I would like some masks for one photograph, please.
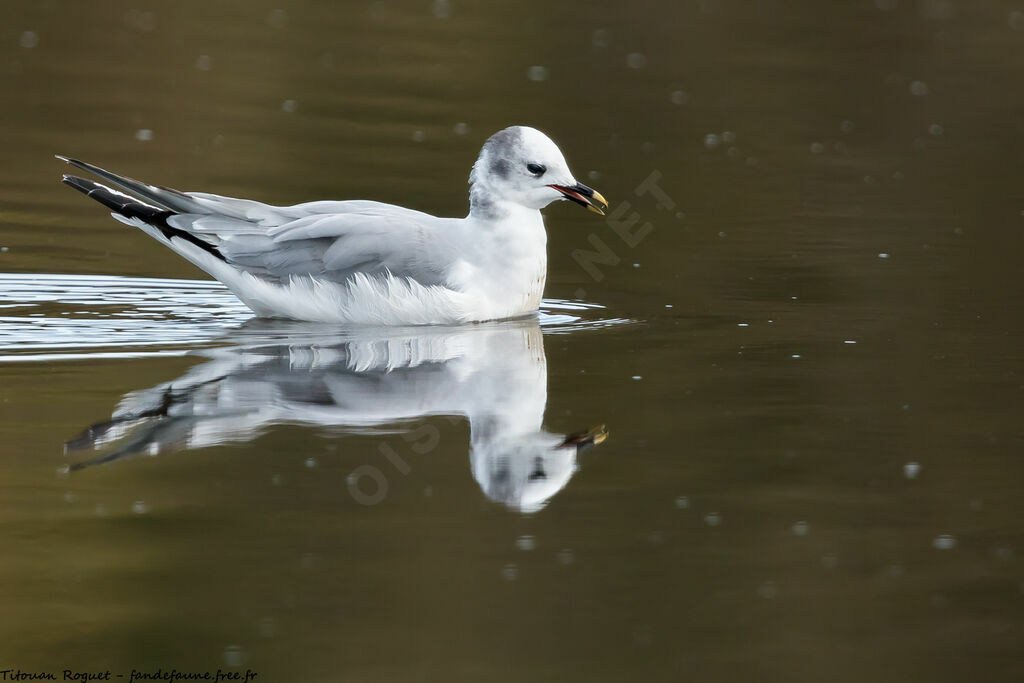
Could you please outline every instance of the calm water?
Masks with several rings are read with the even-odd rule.
[[[1024,361],[1020,254],[1024,253],[1024,4],[941,0],[632,3],[298,2],[63,3],[13,1],[0,7],[0,464],[0,668],[110,670],[258,671],[258,681],[643,680],[756,681],[1017,681],[1024,666]],[[184,261],[60,184],[56,153],[73,155],[158,184],[287,203],[324,198],[375,198],[445,215],[465,214],[468,170],[486,136],[511,123],[535,124],[557,139],[580,179],[602,191],[619,211],[606,221],[565,203],[548,208],[550,270],[545,309],[537,320],[462,328],[362,330],[254,321],[231,296]]]

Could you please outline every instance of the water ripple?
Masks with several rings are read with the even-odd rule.
[[[192,347],[213,345],[228,332],[253,319],[253,313],[218,282],[174,279],[52,274],[0,274],[0,362],[100,358],[119,358],[162,355],[182,355]],[[569,300],[545,299],[539,314],[540,324],[546,333],[559,334],[620,324],[630,321],[593,317],[604,308],[597,304]]]

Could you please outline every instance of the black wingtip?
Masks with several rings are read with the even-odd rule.
[[[66,184],[88,196],[99,185],[93,181],[69,174],[62,174],[62,183]]]
[[[191,243],[223,261],[227,261],[216,246],[204,241],[193,234],[170,225],[166,219],[176,214],[172,211],[159,209],[121,193],[116,192],[98,182],[65,173],[62,177],[62,182],[92,198],[112,211],[128,218],[136,218],[158,229],[169,240],[176,237]]]

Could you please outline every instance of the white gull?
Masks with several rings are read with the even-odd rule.
[[[534,128],[513,125],[488,138],[470,174],[470,212],[465,218],[442,218],[390,204],[367,200],[319,201],[285,207],[197,192],[184,192],[142,183],[71,158],[57,157],[123,190],[68,174],[62,180],[111,209],[114,218],[143,230],[224,284],[259,316],[312,321],[381,325],[448,324],[510,318],[534,313],[540,305],[546,277],[546,234],[541,209],[556,200],[569,199],[602,215],[607,203],[601,194],[575,180],[560,150],[550,138]]]

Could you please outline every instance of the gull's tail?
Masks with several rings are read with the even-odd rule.
[[[180,214],[209,214],[210,210],[205,208],[189,195],[170,188],[158,187],[115,174],[99,167],[77,160],[57,155],[58,159],[99,177],[126,192],[113,189],[98,182],[71,175],[63,175],[63,182],[102,204],[112,211],[113,217],[124,223],[140,228],[204,270],[211,272],[207,261],[211,255],[221,262],[226,260],[217,245],[199,237],[191,231],[184,229],[192,221],[176,222],[169,220]],[[195,251],[191,247],[197,247],[209,257]]]
[[[115,218],[127,223],[141,227],[146,226],[156,229],[172,247],[174,238],[181,238],[223,261],[224,257],[216,246],[201,239],[194,234],[168,224],[168,218],[177,215],[176,211],[156,207],[94,181],[71,175],[64,175],[61,181],[101,203],[112,211]],[[71,160],[66,160],[70,163],[97,173],[107,179],[120,177],[97,168]],[[122,187],[128,188],[130,184],[142,185],[128,179],[120,179],[127,182],[110,181]],[[146,230],[155,236],[151,230]]]

